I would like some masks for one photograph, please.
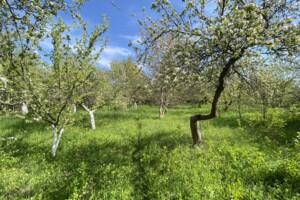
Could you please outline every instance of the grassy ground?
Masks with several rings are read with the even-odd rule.
[[[205,144],[201,147],[192,147],[189,126],[189,117],[200,112],[206,112],[208,108],[198,108],[194,106],[173,106],[162,120],[158,119],[157,107],[141,106],[138,108],[123,112],[119,111],[97,111],[96,116],[97,131],[92,131],[89,126],[87,113],[78,112],[74,125],[67,127],[55,158],[51,156],[52,131],[50,126],[41,122],[34,122],[18,117],[4,115],[0,116],[0,138],[16,137],[18,140],[0,140],[0,199],[300,199],[300,146],[296,136],[300,129],[300,115],[296,112],[287,114],[281,110],[272,111],[265,121],[261,119],[256,111],[244,111],[243,120],[239,120],[236,111],[221,113],[221,117],[201,123]]]

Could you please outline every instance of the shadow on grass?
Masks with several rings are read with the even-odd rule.
[[[169,114],[177,116],[188,116],[190,117],[194,115],[199,114],[208,113],[209,111],[209,107],[204,107],[200,108],[196,106],[190,105],[183,106],[177,105],[171,105],[170,107],[169,105],[169,110],[167,114]]]
[[[268,120],[264,121],[264,120],[257,121],[249,120],[250,121],[244,120],[242,122],[243,126],[247,131],[248,135],[254,139],[255,139],[256,143],[261,145],[262,146],[266,145],[269,146],[274,146],[275,149],[278,149],[275,147],[283,146],[288,147],[293,147],[294,143],[294,141],[296,138],[298,134],[296,133],[300,131],[300,119],[297,119],[293,118],[295,119],[290,119],[286,121],[282,119],[284,121],[274,121]]]
[[[65,199],[72,198],[72,194],[77,191],[79,194],[81,189],[86,191],[85,196],[81,197],[87,199],[92,197],[93,191],[98,191],[107,192],[108,188],[112,188],[118,192],[122,190],[129,190],[131,186],[134,188],[131,195],[135,197],[145,196],[147,193],[147,189],[145,185],[147,178],[143,168],[146,164],[139,159],[135,159],[136,154],[142,154],[145,148],[153,144],[170,151],[180,145],[189,144],[191,139],[178,132],[159,132],[149,135],[141,135],[140,141],[135,137],[122,140],[111,140],[107,138],[102,141],[91,136],[91,138],[84,138],[79,142],[81,136],[64,135],[55,158],[50,153],[51,147],[49,142],[37,145],[31,144],[23,138],[19,139],[8,146],[5,144],[2,145],[8,147],[3,149],[15,157],[18,157],[22,163],[16,168],[36,168],[37,161],[40,169],[44,173],[48,172],[53,180],[46,179],[36,183],[36,186],[31,188],[31,194],[36,194],[35,189],[43,186],[43,198],[48,199]],[[15,128],[24,125],[19,121]],[[155,160],[151,154],[149,154],[149,159]],[[12,197],[20,198],[23,196],[13,196]],[[151,166],[146,166],[155,168],[155,165]],[[137,148],[139,142],[141,146]],[[43,161],[35,160],[38,158]]]
[[[10,117],[6,118],[2,117],[2,124],[1,122],[2,128],[3,130],[7,130],[9,131],[4,131],[5,133],[0,136],[5,138],[8,137],[14,137],[18,136],[21,137],[25,137],[30,134],[34,132],[43,132],[47,126],[49,126],[50,125],[42,121],[35,121],[21,118],[15,117]]]
[[[97,111],[94,116],[95,118],[96,126],[98,127],[102,127],[111,123],[117,123],[121,121],[133,119],[135,120],[138,119],[154,119],[152,120],[158,119],[158,111],[157,113],[155,109],[149,109],[141,107],[136,109],[131,109],[127,111]],[[80,127],[90,127],[90,119],[88,113],[80,110],[80,114],[77,114],[75,126]]]
[[[291,120],[288,120],[286,126],[284,127],[284,131],[287,138],[290,138],[290,140],[294,140],[297,136],[297,132],[300,132],[300,118],[297,119],[295,118]]]
[[[217,117],[215,118],[210,120],[213,126],[220,127],[225,127],[227,126],[231,128],[238,128],[239,126],[238,120],[239,120],[237,116],[229,116],[223,115],[225,116]]]
[[[156,132],[148,136],[144,137],[142,137],[142,142],[145,146],[151,144],[155,144],[161,147],[164,147],[171,151],[172,150],[179,146],[184,145],[190,145],[191,143],[191,138],[190,136],[181,134],[176,131],[165,131],[161,132]]]

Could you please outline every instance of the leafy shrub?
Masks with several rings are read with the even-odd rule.
[[[284,131],[284,127],[286,126],[288,117],[287,113],[282,109],[274,108],[276,109],[269,109],[265,117],[265,119],[261,114],[257,113],[253,116],[253,115],[248,119],[249,129],[250,133],[259,136],[259,138],[264,138],[272,140],[279,142],[285,142],[287,138]]]
[[[127,97],[121,96],[120,95],[113,99],[112,103],[111,101],[111,105],[115,110],[119,110],[122,111],[127,110],[127,107],[129,103],[129,99]]]

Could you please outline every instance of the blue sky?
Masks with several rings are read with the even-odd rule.
[[[105,36],[109,36],[109,41],[107,46],[101,54],[101,58],[98,62],[98,66],[105,69],[110,69],[110,63],[114,58],[121,59],[126,58],[132,55],[134,58],[134,53],[132,48],[127,46],[131,40],[134,44],[139,38],[139,32],[141,28],[138,22],[138,19],[143,19],[142,10],[144,6],[147,14],[154,18],[159,15],[150,9],[151,5],[154,0],[88,0],[82,7],[80,11],[79,11],[84,20],[88,22],[90,29],[102,21],[102,15],[105,14],[109,19],[109,28]],[[180,0],[171,0],[172,3],[177,9],[184,8],[185,4]],[[47,39],[40,44],[49,51],[52,48],[51,39]],[[73,39],[80,36],[80,31],[74,31],[71,33]],[[66,17],[63,13],[62,16],[66,21],[70,21],[70,17]]]
[[[109,28],[107,34],[109,37],[108,45],[102,53],[99,63],[103,68],[109,68],[110,61],[114,58],[125,58],[130,56],[134,54],[132,48],[128,47],[129,40],[136,41],[139,37],[139,31],[140,27],[137,21],[138,17],[141,17],[141,12],[143,7],[150,8],[151,0],[114,0],[114,5],[111,0],[91,0],[86,2],[80,11],[82,16],[86,20],[91,24],[97,24],[101,19],[101,15],[104,14],[109,18]],[[132,16],[136,13],[136,17]]]
[[[110,38],[107,46],[104,50],[101,55],[101,59],[98,64],[102,67],[108,69],[110,63],[112,59],[116,58],[120,59],[129,57],[130,55],[134,55],[133,49],[127,46],[130,41],[135,42],[139,39],[140,26],[137,20],[142,18],[142,10],[144,6],[146,8],[146,12],[152,15],[156,14],[150,9],[153,0],[89,0],[84,5],[81,9],[80,13],[84,19],[88,22],[90,27],[92,27],[100,22],[102,14],[106,14],[109,19],[109,28],[106,34]],[[176,6],[183,6],[184,5],[181,0],[173,0],[176,2]]]

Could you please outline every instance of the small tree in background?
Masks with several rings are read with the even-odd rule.
[[[111,63],[111,69],[108,73],[113,87],[113,99],[112,97],[113,106],[117,109],[123,110],[128,108],[126,107],[131,104],[135,105],[139,101],[143,99],[140,94],[140,89],[144,84],[146,77],[144,73],[138,67],[131,57],[130,58],[121,60],[113,60]]]
[[[296,89],[296,85],[295,81],[296,77],[294,76],[295,68],[292,63],[282,62],[279,60],[275,60],[275,62],[266,62],[265,63],[263,59],[260,63],[260,67],[256,67],[256,68],[248,71],[248,82],[251,87],[251,91],[249,95],[258,100],[257,102],[261,105],[263,118],[265,118],[267,112],[270,107],[288,107],[294,104],[296,101],[293,97],[294,90]]]
[[[100,69],[95,69],[91,75],[88,82],[78,89],[77,88],[76,92],[80,98],[78,100],[77,104],[81,105],[89,114],[91,127],[92,129],[96,129],[96,125],[95,120],[94,113],[97,109],[102,107],[108,104],[108,103],[111,99],[110,94],[111,96],[111,84],[109,81],[108,76],[106,72]]]
[[[181,42],[181,39],[176,41],[171,38],[173,37],[167,34],[161,36],[157,38],[155,46],[146,50],[148,53],[144,58],[139,56],[139,59],[143,59],[143,65],[146,69],[150,71],[149,75],[151,79],[149,86],[156,100],[154,101],[159,103],[159,118],[163,118],[168,109],[168,105],[172,100],[178,99],[177,97],[173,98],[173,96],[180,87],[184,86],[189,87],[193,84],[194,78],[198,79],[197,75],[194,74],[185,66],[195,64],[192,60],[178,59],[177,57],[180,52],[178,52],[178,48],[180,45],[184,45],[185,40]],[[138,54],[140,54],[139,49],[135,48]],[[145,32],[141,32],[146,38]]]

